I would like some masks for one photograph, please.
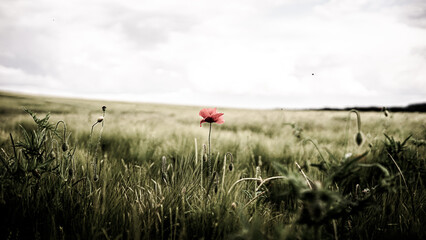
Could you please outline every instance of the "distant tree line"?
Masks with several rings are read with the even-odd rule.
[[[404,107],[390,106],[392,107],[385,106],[388,111],[393,112],[426,112],[426,103],[414,103],[416,104],[411,104]],[[367,106],[369,107],[356,107],[336,108],[331,108],[311,109],[311,110],[332,111],[347,111],[352,109],[356,109],[360,111],[369,112],[379,111],[383,111],[383,107],[371,106]]]

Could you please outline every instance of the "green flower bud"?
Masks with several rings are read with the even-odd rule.
[[[363,137],[361,132],[358,132],[355,137],[356,144],[359,146],[361,146],[363,142]]]
[[[388,117],[389,115],[389,113],[386,109],[384,112],[385,117]]]
[[[68,150],[68,145],[65,141],[62,145],[62,149],[64,153],[65,152]]]
[[[230,165],[229,163],[229,171],[233,171],[234,166],[233,166],[232,162]]]
[[[237,206],[236,202],[232,202],[231,206],[232,210],[236,210]]]

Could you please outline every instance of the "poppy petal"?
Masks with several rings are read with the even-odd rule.
[[[223,124],[225,121],[221,115],[215,122],[218,124]]]
[[[223,113],[216,113],[212,115],[211,118],[213,118],[214,121],[218,121],[216,120],[221,117],[221,116],[225,114]]]
[[[204,122],[211,123],[215,123],[222,124],[225,122],[223,118],[224,113],[217,113],[217,109],[215,108],[203,108],[199,113],[199,115],[203,118],[200,122],[200,127],[202,127],[202,123],[206,123]]]
[[[216,108],[210,108],[206,109],[208,110],[210,116],[211,116],[216,113]]]
[[[206,118],[210,116],[209,109],[205,108],[203,109],[199,112],[199,115],[204,118]]]

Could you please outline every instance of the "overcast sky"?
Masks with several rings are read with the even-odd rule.
[[[264,108],[286,107],[293,108],[320,107],[338,107],[358,105],[401,105],[426,101],[426,1],[422,0],[216,0],[203,1],[175,0],[166,1],[92,0],[63,1],[52,0],[0,0],[0,90],[68,96],[225,107]]]

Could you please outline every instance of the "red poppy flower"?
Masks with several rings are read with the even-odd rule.
[[[200,122],[200,126],[201,128],[201,124],[205,122],[212,123],[222,124],[225,122],[223,118],[224,113],[218,113],[216,112],[216,108],[203,108],[199,113],[199,115],[203,118]]]

